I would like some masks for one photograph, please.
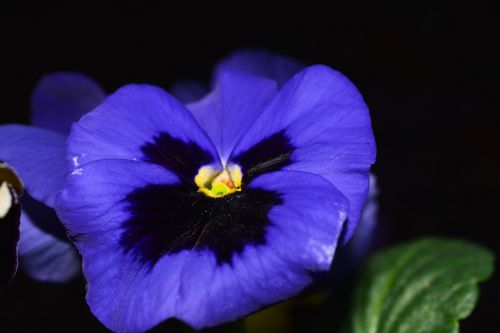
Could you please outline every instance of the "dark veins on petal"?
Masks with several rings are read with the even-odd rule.
[[[284,167],[290,165],[292,162],[291,156],[295,149],[290,140],[283,130],[272,135],[258,143],[248,150],[234,157],[231,157],[230,160],[241,166],[244,176],[244,181],[248,184],[252,179],[261,174],[280,170]]]
[[[11,279],[17,268],[17,246],[19,239],[19,232],[21,208],[15,192],[9,186],[9,190],[12,198],[11,206],[7,214],[0,219],[0,284],[6,283]]]
[[[242,191],[219,198],[210,198],[199,192],[193,181],[200,167],[211,162],[211,156],[193,143],[187,144],[180,140],[173,139],[168,134],[161,134],[151,143],[146,144],[142,150],[148,161],[162,165],[179,175],[184,182],[174,185],[151,185],[135,190],[126,197],[131,218],[124,223],[120,244],[126,253],[132,253],[138,261],[151,267],[164,255],[192,249],[208,249],[215,254],[218,264],[231,263],[233,254],[242,252],[247,244],[262,245],[266,243],[266,230],[270,223],[268,216],[271,209],[275,206],[283,204],[280,194],[273,191],[245,187]],[[247,184],[255,177],[262,173],[276,171],[291,163],[291,155],[294,149],[284,132],[279,132],[263,140],[250,149],[230,160],[239,164],[244,172],[243,181]]]

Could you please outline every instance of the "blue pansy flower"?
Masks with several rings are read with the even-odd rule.
[[[18,250],[20,219],[21,211],[19,198],[22,194],[23,189],[23,185],[15,171],[5,163],[0,162],[0,285],[4,284],[10,281],[17,271],[18,263],[18,257],[17,259]]]
[[[329,270],[338,242],[346,241],[353,232],[368,193],[369,169],[375,158],[375,146],[367,107],[354,85],[340,73],[321,65],[309,67],[282,81],[245,72],[222,64],[218,68],[213,90],[200,100],[186,106],[162,89],[148,85],[129,85],[120,89],[74,125],[68,140],[68,157],[74,169],[56,203],[56,209],[83,258],[84,270],[87,281],[87,300],[93,313],[110,329],[120,332],[144,331],[169,318],[176,317],[197,328],[212,326],[241,317],[262,307],[295,295],[310,283],[314,272]]]
[[[6,161],[17,170],[26,187],[26,191],[22,198],[21,233],[19,247],[20,267],[32,278],[43,281],[62,282],[74,277],[80,270],[80,260],[73,246],[66,237],[64,229],[53,209],[56,195],[61,190],[70,169],[66,160],[66,137],[70,130],[71,124],[102,101],[105,95],[100,87],[92,80],[82,74],[74,73],[54,73],[46,76],[39,81],[32,95],[32,107],[31,122],[33,126],[17,125],[0,125],[0,159]]]

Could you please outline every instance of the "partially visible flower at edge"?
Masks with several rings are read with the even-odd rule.
[[[18,260],[17,256],[18,252],[19,231],[21,212],[19,198],[22,194],[23,190],[23,185],[16,173],[13,169],[6,164],[0,161],[0,285],[4,284],[10,281],[17,271],[18,264]]]
[[[109,328],[118,332],[143,331],[171,317],[176,317],[197,328],[216,325],[245,315],[262,307],[295,295],[312,281],[311,272],[329,270],[338,242],[346,242],[353,233],[368,193],[368,171],[375,158],[375,146],[367,107],[353,84],[341,74],[324,66],[311,66],[281,82],[233,69],[223,62],[218,69],[213,90],[200,100],[185,106],[160,88],[146,85],[128,85],[117,91],[75,125],[68,140],[68,158],[74,162],[74,170],[56,204],[56,209],[84,260],[84,272],[88,283],[87,300],[93,313]]]
[[[31,126],[21,125],[0,125],[0,159],[6,161],[16,169],[25,184],[26,190],[21,200],[22,207],[21,218],[21,230],[19,246],[19,261],[21,269],[33,279],[49,282],[65,282],[80,273],[80,260],[72,244],[67,238],[64,230],[53,209],[55,198],[69,173],[69,168],[66,159],[66,138],[72,124],[104,99],[104,93],[97,83],[82,74],[70,72],[57,72],[45,76],[39,81],[32,95]]]

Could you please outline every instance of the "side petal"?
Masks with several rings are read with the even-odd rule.
[[[234,147],[255,120],[261,113],[275,95],[277,90],[274,82],[267,79],[235,72],[228,71],[224,73],[220,72],[215,88],[211,93],[201,100],[195,103],[189,104],[188,107],[200,125],[208,135],[216,147],[224,164]]]
[[[69,176],[67,187],[58,197],[56,208],[83,258],[85,275],[88,283],[87,300],[93,313],[110,329],[117,332],[136,332],[146,330],[171,317],[177,317],[197,328],[211,326],[243,316],[264,306],[296,294],[312,281],[311,272],[329,269],[348,209],[348,201],[328,182],[320,177],[300,172],[280,172],[267,174],[256,178],[245,191],[265,190],[279,193],[283,203],[272,208],[268,215],[272,223],[267,227],[263,244],[248,243],[241,251],[233,253],[231,263],[220,263],[211,249],[196,246],[206,234],[197,235],[198,240],[192,247],[177,251],[164,250],[152,266],[138,259],[137,253],[123,244],[124,236],[127,240],[137,230],[125,227],[134,213],[127,201],[131,193],[153,186],[174,186],[180,183],[179,178],[163,168],[152,164],[122,160],[107,160],[86,164]],[[176,209],[182,211],[183,207],[152,197],[148,207],[150,211],[157,210],[162,226]],[[152,236],[136,238],[135,247],[143,250],[154,245]],[[190,237],[193,230],[184,230],[177,242]],[[145,226],[152,227],[150,219],[153,215],[147,214],[142,221]],[[179,225],[187,222],[178,220]]]
[[[101,103],[105,97],[105,93],[98,83],[85,75],[74,72],[54,72],[43,77],[37,84],[33,92],[31,102],[32,111],[31,116],[33,126],[49,129],[64,135],[68,135],[72,124],[77,121],[85,114]]]
[[[47,130],[21,125],[4,125],[0,127],[0,159],[8,163],[14,167],[23,181],[26,189],[35,199],[44,203],[49,207],[53,207],[56,195],[62,188],[68,173],[68,168],[66,160],[66,142],[64,137],[60,134]]]
[[[45,231],[37,227],[27,213],[23,210],[21,218],[21,234],[19,246],[19,259],[21,269],[30,277],[38,281],[59,283],[68,281],[75,277],[81,270],[80,260],[74,246],[68,241],[64,241]],[[52,223],[60,223],[57,220]]]
[[[222,60],[217,64],[214,75],[215,83],[219,80],[221,75],[228,71],[234,71],[259,76],[268,78],[276,81],[279,87],[283,86],[293,75],[305,68],[305,65],[300,62],[286,56],[264,50],[254,50],[248,49],[235,52]]]
[[[255,122],[231,154],[230,161],[243,164],[243,173],[264,167],[269,170],[289,170],[309,172],[324,177],[349,199],[350,207],[344,240],[348,240],[352,234],[358,221],[368,193],[369,177],[369,169],[375,158],[375,144],[368,109],[356,87],[343,75],[325,66],[317,65],[308,68],[293,77],[282,89],[268,107]]]
[[[111,95],[100,105],[74,125],[68,140],[68,153],[75,169],[86,163],[102,159],[123,159],[144,161],[162,165],[192,182],[200,166],[205,164],[218,163],[218,155],[211,142],[188,110],[178,101],[160,88],[146,85],[127,85]]]

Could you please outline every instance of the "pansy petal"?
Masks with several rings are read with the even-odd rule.
[[[31,116],[33,125],[55,131],[64,135],[68,135],[72,124],[77,121],[85,114],[100,104],[105,97],[103,89],[92,79],[82,74],[74,72],[54,72],[43,77],[37,84],[32,95],[32,111]]]
[[[344,241],[348,240],[352,234],[358,221],[368,193],[369,179],[368,175],[369,169],[375,158],[375,146],[368,109],[356,87],[343,75],[325,66],[317,65],[308,68],[294,76],[283,88],[244,136],[231,155],[230,160],[242,164],[244,174],[252,169],[265,167],[269,170],[291,170],[308,172],[322,176],[329,181],[349,199],[350,207]]]
[[[81,267],[80,260],[74,246],[68,241],[62,240],[36,226],[30,216],[23,210],[21,220],[21,234],[19,246],[19,259],[21,269],[30,277],[38,281],[59,283],[68,281],[76,276],[80,271]],[[56,219],[53,223],[60,223]]]
[[[219,264],[209,250],[191,254],[184,265],[180,277],[181,284],[179,292],[182,297],[177,309],[177,316],[196,328],[216,325],[242,317],[263,307],[291,297],[297,294],[312,282],[312,272],[327,271],[330,267],[348,210],[348,200],[327,181],[318,176],[301,172],[284,171],[265,174],[252,181],[248,189],[259,189],[279,193],[283,203],[274,207],[269,213],[270,223],[266,228],[266,240],[264,244],[248,244],[241,253],[234,254],[230,264]]]
[[[20,218],[20,214],[21,210],[16,191],[14,190],[12,186],[0,177],[0,285],[7,283],[14,275],[17,269],[18,263],[17,255],[18,253],[18,249]]]
[[[261,244],[250,243],[234,253],[228,262],[220,262],[210,247],[197,247],[214,226],[205,225],[197,236],[195,230],[184,230],[174,243],[179,244],[195,234],[197,241],[189,247],[173,251],[167,248],[167,242],[163,243],[164,249],[158,252],[153,262],[150,250],[159,238],[166,237],[161,229],[176,212],[183,209],[196,210],[196,207],[184,207],[160,198],[149,197],[150,202],[141,202],[149,208],[141,221],[146,228],[140,230],[144,237],[134,237],[138,229],[130,227],[130,219],[139,212],[130,205],[131,194],[147,188],[177,186],[181,179],[161,167],[146,163],[122,160],[104,160],[84,165],[69,177],[67,187],[59,196],[56,204],[57,210],[83,257],[85,274],[88,282],[87,300],[94,314],[111,330],[119,332],[131,332],[144,331],[171,317],[180,318],[196,328],[211,326],[243,316],[263,306],[286,298],[299,292],[311,281],[311,271],[329,269],[348,208],[347,199],[330,183],[319,176],[298,172],[277,172],[259,176],[244,191],[265,191],[278,193],[283,203],[273,207],[269,213],[271,224],[264,227],[265,242]],[[223,213],[226,222],[238,225],[240,221]],[[163,216],[156,225],[148,219]],[[206,198],[216,205],[219,199]],[[179,225],[186,224],[193,222],[178,220]],[[133,238],[136,243],[123,242]],[[249,227],[240,224],[238,228]]]
[[[277,82],[278,86],[280,87],[286,83],[291,77],[305,67],[302,63],[286,56],[263,50],[241,50],[230,55],[218,63],[215,72],[215,81],[217,82],[221,75],[228,71],[235,71],[264,77],[269,78]]]
[[[73,128],[68,140],[69,155],[73,162],[74,168],[92,161],[112,158],[144,161],[159,164],[192,181],[200,166],[212,163],[218,163],[217,153],[211,142],[188,110],[177,100],[160,88],[147,85],[129,85],[120,89],[109,97],[95,109],[83,117]]]
[[[213,91],[200,101],[187,105],[200,125],[208,135],[217,148],[222,161],[225,163],[230,153],[234,147],[255,120],[269,103],[276,93],[276,86],[275,82],[268,79],[236,72],[226,71],[228,72],[220,72],[216,85]]]
[[[190,80],[187,79],[174,82],[171,86],[169,90],[171,94],[184,103],[191,103],[199,100],[203,97],[209,92],[208,85],[196,80]]]
[[[66,161],[66,142],[64,137],[60,134],[47,130],[21,125],[4,125],[0,127],[0,159],[8,163],[14,167],[23,181],[26,189],[34,198],[44,203],[49,207],[53,207],[56,194],[62,189],[68,173],[68,164]]]
[[[87,301],[93,313],[110,329],[117,332],[131,332],[144,331],[159,322],[175,314],[175,296],[179,284],[178,276],[182,263],[174,258],[171,266],[167,267],[157,264],[152,270],[146,265],[134,259],[134,252],[127,252],[120,242],[124,228],[124,223],[130,216],[125,198],[136,188],[142,188],[152,184],[174,184],[179,182],[179,178],[167,170],[157,165],[126,160],[104,160],[85,164],[69,177],[67,187],[58,197],[56,209],[83,258],[84,273],[87,280]],[[161,209],[169,202],[159,203],[156,209]],[[158,288],[149,288],[150,283]]]

